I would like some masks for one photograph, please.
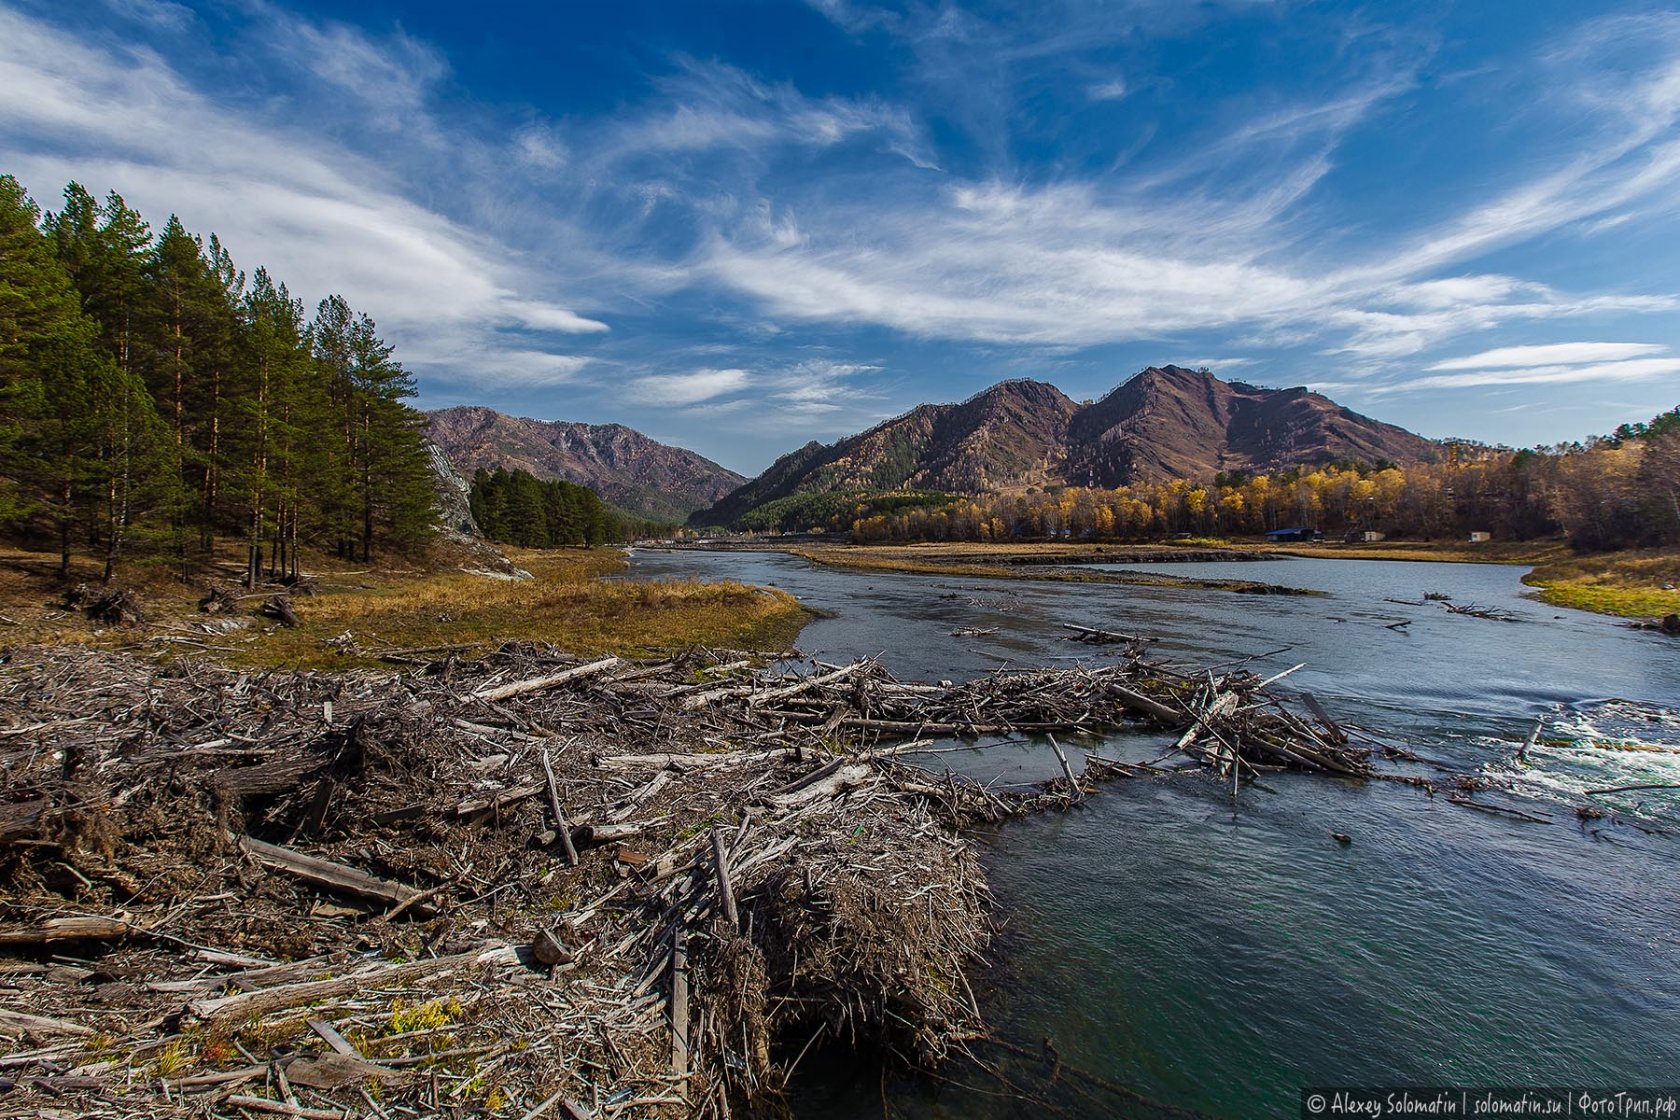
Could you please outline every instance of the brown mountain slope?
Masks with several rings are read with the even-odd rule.
[[[633,514],[657,520],[679,521],[741,485],[746,479],[695,453],[663,444],[619,424],[596,425],[511,417],[484,407],[463,406],[428,413],[429,437],[442,448],[458,471],[469,478],[478,468],[522,469],[542,479],[561,479],[591,487],[605,500]]]
[[[1053,482],[1061,479],[1068,424],[1077,407],[1053,385],[1029,380],[1012,380],[995,385],[959,404],[925,405],[832,445],[812,443],[777,460],[765,473],[689,519],[696,525],[730,525],[751,509],[798,493],[914,489],[970,493]]]
[[[1435,444],[1404,429],[1367,418],[1303,388],[1262,389],[1240,382],[1225,382],[1206,372],[1171,366],[1146,369],[1097,402],[1081,409],[1070,425],[1069,484],[1112,486],[1143,478],[1205,478],[1229,469],[1269,470],[1341,460],[1414,462],[1434,457]]]
[[[832,445],[810,444],[778,460],[768,471],[689,519],[696,525],[731,525],[752,509],[799,494],[908,488],[973,493],[1042,484],[1114,486],[1146,478],[1207,478],[1229,469],[1271,470],[1340,460],[1414,462],[1434,458],[1436,445],[1418,435],[1363,417],[1303,388],[1273,390],[1220,380],[1209,373],[1169,366],[1144,370],[1095,403],[1078,407],[1051,384],[1027,380],[1001,382],[960,404],[925,405]]]

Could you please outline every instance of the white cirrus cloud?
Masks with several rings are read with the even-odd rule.
[[[535,329],[571,333],[595,333],[609,330],[608,324],[583,317],[566,308],[542,302],[510,298],[504,298],[499,306],[512,322]]]
[[[642,403],[662,407],[679,407],[696,404],[747,388],[751,379],[748,371],[738,368],[722,369],[703,369],[681,374],[651,375],[633,379],[630,383],[630,390],[633,396]]]
[[[1467,372],[1435,375],[1371,389],[1376,394],[1435,389],[1454,389],[1519,385],[1645,381],[1680,373],[1680,357],[1659,357],[1606,362],[1536,366],[1520,368],[1479,369]]]
[[[1427,369],[1442,371],[1532,367],[1618,361],[1663,353],[1668,348],[1659,344],[1639,343],[1576,342],[1570,343],[1513,346],[1494,349],[1471,355],[1439,361],[1430,365]]]
[[[484,233],[408,198],[392,168],[286,115],[284,105],[219,98],[197,88],[156,51],[107,47],[0,5],[0,149],[6,150],[6,166],[50,209],[59,186],[74,178],[99,193],[114,187],[155,225],[174,212],[196,233],[217,232],[244,269],[264,265],[309,305],[332,292],[342,294],[400,345],[397,356],[412,368],[483,384],[501,369],[514,384],[551,384],[569,377],[587,358],[537,353],[523,331],[598,333],[607,327],[552,300],[548,276]],[[273,53],[260,60],[270,66],[299,67],[340,96],[376,111],[408,108],[417,126],[434,127],[419,106],[444,65],[430,48],[402,37],[385,44],[339,24],[317,24],[254,4]]]

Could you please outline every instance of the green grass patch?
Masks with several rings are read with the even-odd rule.
[[[1672,549],[1651,549],[1601,554],[1567,554],[1537,567],[1524,578],[1524,582],[1540,589],[1540,598],[1550,604],[1625,617],[1658,617],[1680,612],[1680,553]]]
[[[1680,612],[1680,591],[1651,591],[1568,583],[1542,585],[1539,595],[1540,600],[1553,605],[1630,618],[1660,617]]]

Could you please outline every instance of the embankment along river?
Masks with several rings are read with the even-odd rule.
[[[1324,560],[1150,565],[1173,574],[1267,580],[1325,591],[1324,597],[1248,596],[1180,589],[903,575],[818,568],[786,554],[637,553],[634,575],[723,577],[779,586],[829,613],[802,634],[800,649],[829,661],[876,653],[902,679],[940,679],[1117,654],[1064,640],[1063,622],[1159,637],[1153,653],[1196,667],[1247,659],[1263,675],[1308,663],[1278,687],[1312,691],[1331,713],[1460,771],[1511,783],[1504,800],[1547,824],[1472,811],[1406,786],[1280,773],[1240,792],[1194,775],[1111,783],[1079,810],[1010,823],[985,837],[985,860],[1005,927],[979,992],[989,1022],[1014,1049],[984,1051],[1014,1083],[1011,1091],[976,1069],[888,1084],[828,1056],[804,1060],[794,1110],[802,1119],[882,1116],[884,1098],[899,1116],[1099,1115],[1247,1117],[1297,1115],[1304,1085],[1672,1085],[1680,1065],[1680,789],[1586,796],[1591,788],[1680,782],[1680,642],[1525,598],[1520,567]],[[1047,744],[1022,740],[927,759],[1000,784],[1037,782],[1058,772]],[[1159,736],[1118,736],[1075,744],[1114,757],[1149,760],[1164,749]],[[1513,623],[1452,614],[1424,592],[1515,614]],[[1579,820],[1576,805],[1599,803],[1604,818]],[[1538,742],[1521,751],[1537,719],[1544,721]]]

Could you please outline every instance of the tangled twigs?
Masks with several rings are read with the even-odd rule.
[[[1312,723],[1271,698],[1253,674],[1197,675],[1132,655],[1112,666],[999,673],[956,684],[900,682],[874,659],[789,673],[738,651],[699,651],[654,662],[578,661],[551,649],[512,645],[479,662],[428,662],[406,650],[405,672],[270,673],[87,651],[14,650],[0,669],[0,908],[0,1078],[0,1115],[52,1106],[89,1116],[202,1115],[237,1092],[288,1114],[432,1114],[458,1108],[518,1117],[541,1107],[591,1115],[717,1116],[777,1099],[786,1078],[778,1040],[867,1040],[929,1065],[982,1027],[965,975],[989,941],[988,890],[963,826],[1077,802],[1096,779],[1158,771],[1097,761],[1033,790],[1003,793],[900,761],[930,736],[1096,732],[1126,724],[1160,727],[1193,762],[1243,773],[1277,765],[1360,776],[1370,763],[1326,718]],[[332,1063],[361,1063],[341,1081]]]

